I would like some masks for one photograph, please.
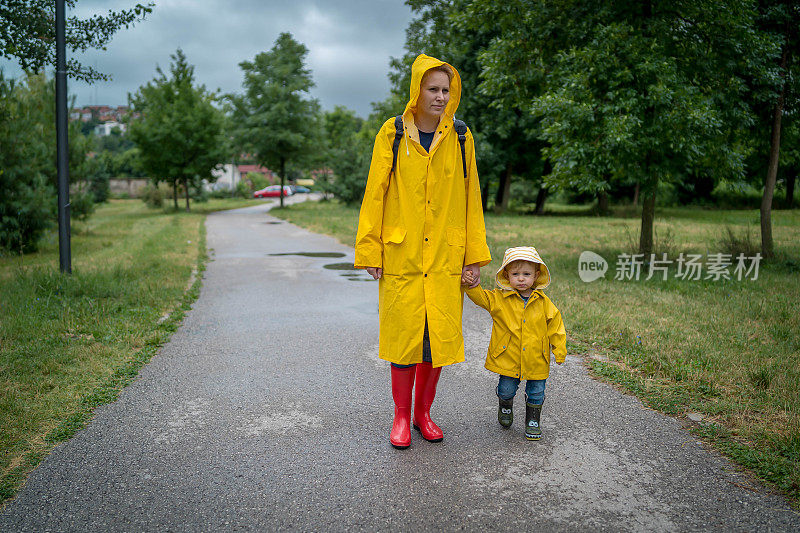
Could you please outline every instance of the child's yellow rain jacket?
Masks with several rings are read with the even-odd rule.
[[[566,334],[560,311],[541,290],[534,290],[526,304],[516,291],[503,289],[485,290],[479,286],[473,289],[467,289],[466,294],[477,305],[489,311],[493,320],[492,334],[485,365],[487,369],[502,375],[527,380],[535,380],[546,379],[549,375],[551,347],[557,362],[564,362],[566,355]]]
[[[458,136],[453,127],[453,118],[461,97],[461,81],[456,69],[450,84],[450,97],[428,152],[421,146],[414,118],[422,77],[427,70],[446,63],[422,54],[413,62],[409,101],[403,115],[405,133],[398,150],[396,172],[390,174],[392,163],[392,146],[395,135],[394,118],[388,119],[377,134],[357,231],[354,265],[359,268],[378,267],[384,269],[379,285],[379,355],[381,359],[400,364],[422,363],[422,343],[426,315],[428,320],[433,366],[438,367],[463,361],[462,311],[463,299],[460,287],[460,278],[464,264],[488,264],[491,258],[486,241],[473,137],[469,130],[466,135],[467,177],[464,176]]]

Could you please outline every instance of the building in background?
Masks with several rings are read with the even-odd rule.
[[[205,183],[205,190],[234,190],[242,178],[242,174],[240,170],[241,165],[237,166],[232,164],[223,164],[222,168],[212,170],[211,175],[217,178],[216,183]]]
[[[112,131],[116,128],[123,134],[126,130],[128,125],[115,121],[108,121],[95,126],[94,131],[95,135],[100,136],[105,136],[110,135]]]

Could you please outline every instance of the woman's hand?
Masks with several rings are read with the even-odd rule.
[[[480,267],[478,262],[473,264],[464,266],[462,270],[462,280],[466,281],[468,285],[468,288],[474,288],[478,286],[480,282]]]
[[[366,267],[367,272],[372,276],[374,280],[378,280],[382,275],[382,268],[378,267]]]

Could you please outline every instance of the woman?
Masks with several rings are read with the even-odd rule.
[[[411,396],[416,379],[413,424],[426,440],[437,442],[443,439],[443,431],[429,418],[442,366],[464,361],[464,346],[461,326],[463,297],[460,289],[461,277],[469,269],[479,281],[479,269],[491,260],[485,237],[485,230],[472,134],[467,130],[465,148],[467,165],[465,177],[458,135],[454,130],[454,115],[462,95],[460,78],[455,68],[432,57],[419,54],[412,66],[410,99],[402,116],[403,137],[399,147],[394,172],[392,147],[396,131],[394,117],[386,120],[376,137],[368,179],[360,213],[355,249],[355,266],[366,269],[379,283],[379,357],[391,363],[391,377],[395,414],[389,442],[398,449],[410,446]]]

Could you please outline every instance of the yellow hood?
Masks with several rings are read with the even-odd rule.
[[[424,54],[419,54],[412,65],[412,71],[410,87],[410,99],[406,106],[404,113],[404,117],[410,113],[415,114],[423,76],[427,70],[443,65],[447,65],[453,70],[453,77],[450,83],[450,98],[443,115],[452,121],[459,104],[461,96],[461,83],[460,76],[456,68],[442,61]]]

